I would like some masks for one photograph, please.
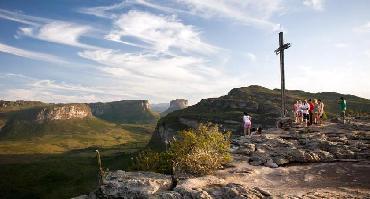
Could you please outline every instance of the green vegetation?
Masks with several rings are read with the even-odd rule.
[[[119,125],[113,124],[97,119],[88,120],[80,121],[74,120],[50,124],[46,129],[52,130],[56,128],[60,130],[56,132],[46,132],[42,135],[29,138],[23,137],[15,137],[0,141],[0,198],[68,198],[86,193],[92,190],[97,186],[97,174],[98,170],[95,155],[96,148],[101,152],[102,158],[103,166],[112,170],[122,169],[127,170],[132,167],[132,157],[140,150],[146,146],[154,130],[155,124],[140,125],[130,124],[123,124]],[[64,129],[60,128],[64,125],[70,125]],[[88,131],[79,132],[84,129]]]
[[[25,121],[14,124],[6,130],[0,140],[0,154],[33,154],[38,153],[45,154],[66,152],[71,150],[82,149],[89,147],[109,147],[122,144],[146,142],[152,136],[150,131],[154,129],[154,124],[141,125],[125,124],[114,124],[95,118],[90,118],[88,119],[81,119],[52,121],[39,124]],[[134,133],[136,132],[146,132],[144,133]]]
[[[221,168],[223,164],[229,163],[232,159],[230,152],[230,132],[224,133],[219,130],[218,126],[207,124],[202,124],[196,129],[190,129],[179,132],[179,139],[171,143],[169,150],[164,152],[144,151],[137,156],[135,163],[136,169],[141,170],[146,170],[165,173],[171,173],[173,169],[177,172],[198,175],[210,174],[217,169]]]

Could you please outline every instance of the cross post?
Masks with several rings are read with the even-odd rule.
[[[279,48],[274,51],[276,54],[276,55],[280,54],[280,62],[281,80],[281,116],[283,119],[286,115],[286,109],[285,92],[285,80],[284,61],[284,50],[289,48],[292,45],[289,43],[284,44],[283,36],[283,32],[279,32]]]

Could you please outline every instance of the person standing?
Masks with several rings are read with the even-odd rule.
[[[309,111],[310,107],[308,103],[307,104],[307,100],[304,100],[304,101],[301,107],[302,112],[303,116],[303,120],[304,120],[305,127],[307,127],[309,118]]]
[[[299,100],[298,105],[298,111],[299,123],[300,125],[303,121],[303,117],[302,106],[302,102],[303,101]]]
[[[321,125],[322,123],[322,116],[323,118],[325,104],[323,103],[321,99],[319,99],[318,102],[318,108],[319,106],[318,111],[318,124]]]
[[[295,119],[295,123],[299,123],[299,116],[298,114],[299,110],[298,112],[299,108],[299,101],[297,100],[293,106],[293,111]]]
[[[315,106],[312,101],[311,99],[308,100],[309,108],[309,123],[308,121],[309,125],[312,125],[313,123],[313,118],[314,106]]]
[[[249,113],[244,112],[243,119],[243,124],[244,136],[249,135],[250,135],[250,131],[252,124],[251,119],[253,118],[247,114]]]
[[[343,124],[345,124],[345,114],[347,106],[346,100],[342,97],[340,97],[338,104],[339,104],[340,112]]]
[[[319,107],[318,100],[316,99],[314,99],[314,107],[313,114],[314,120],[314,124],[318,124],[319,111]]]

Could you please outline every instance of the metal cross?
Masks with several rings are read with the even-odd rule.
[[[283,37],[283,32],[280,32],[279,35],[279,48],[274,51],[276,54],[276,55],[280,54],[280,61],[281,79],[281,116],[283,119],[286,115],[286,109],[285,92],[285,81],[284,62],[284,50],[289,48],[292,45],[289,43],[284,44]]]

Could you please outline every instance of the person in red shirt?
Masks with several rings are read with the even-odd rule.
[[[310,98],[308,103],[309,105],[309,125],[312,125],[313,123],[313,113],[315,106],[311,99]]]

